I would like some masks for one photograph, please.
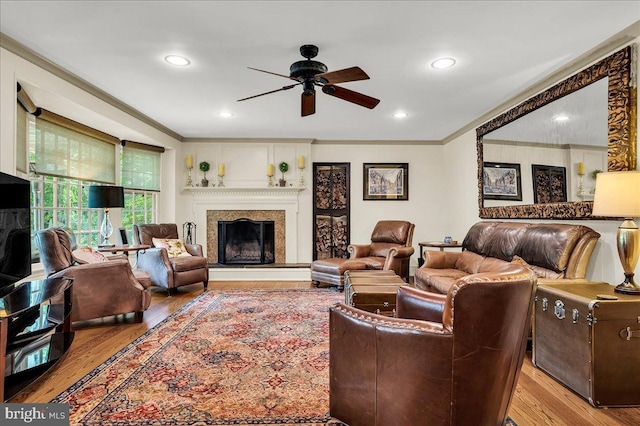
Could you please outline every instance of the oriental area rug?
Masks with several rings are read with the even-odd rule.
[[[343,424],[329,417],[329,307],[344,299],[344,294],[330,289],[289,289],[277,290],[208,291],[194,299],[114,355],[57,397],[52,402],[70,404],[70,425],[130,426],[141,425],[290,425],[319,426]]]

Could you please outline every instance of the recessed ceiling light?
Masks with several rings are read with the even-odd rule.
[[[222,118],[230,118],[234,116],[234,114],[230,112],[223,111],[218,113],[218,116]]]
[[[452,67],[456,62],[453,58],[440,58],[431,63],[431,67],[438,69],[443,69]]]
[[[173,65],[180,66],[186,66],[190,64],[190,60],[184,57],[176,55],[169,55],[164,57],[165,61]]]
[[[554,118],[556,122],[561,122],[569,120],[569,117],[566,115],[559,115]]]
[[[397,119],[400,119],[408,117],[408,113],[402,111],[398,111],[393,114],[393,117]]]

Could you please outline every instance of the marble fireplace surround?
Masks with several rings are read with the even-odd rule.
[[[196,241],[201,244],[210,263],[217,263],[218,259],[217,250],[217,220],[232,220],[244,217],[253,220],[274,220],[276,236],[275,263],[297,263],[298,241],[298,215],[299,205],[298,194],[301,189],[292,187],[278,188],[206,188],[195,187],[186,189],[193,195],[193,212],[196,225]]]
[[[230,221],[243,218],[249,219],[255,221],[273,221],[275,234],[274,238],[275,244],[275,263],[285,263],[286,255],[285,211],[281,210],[213,210],[207,212],[207,258],[209,263],[218,263],[218,221]]]

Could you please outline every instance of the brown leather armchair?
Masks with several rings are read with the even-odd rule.
[[[502,425],[505,421],[523,361],[537,279],[533,272],[519,265],[512,265],[499,272],[491,272],[466,276],[457,280],[446,295],[427,292],[407,286],[398,289],[397,318],[383,317],[341,304],[330,309],[330,415],[351,426],[398,425]]]
[[[350,244],[347,249],[350,255],[349,259],[334,258],[330,259],[320,259],[312,262],[311,269],[311,279],[317,286],[320,282],[343,287],[344,274],[345,270],[363,270],[367,269],[384,270],[392,270],[407,282],[409,278],[409,268],[410,258],[413,254],[412,240],[415,225],[409,221],[388,220],[378,221],[371,234],[371,242],[367,244]]]
[[[153,238],[168,239],[179,239],[177,225],[169,223],[149,224],[133,225],[134,243],[149,245],[153,248],[137,251],[137,267],[148,272],[154,285],[166,288],[170,297],[177,287],[202,282],[206,291],[208,285],[209,275],[208,261],[204,256],[202,246],[198,244],[184,244],[190,256],[180,257],[169,257],[167,249],[154,247]]]
[[[73,278],[71,321],[78,321],[134,312],[136,322],[141,322],[143,318],[143,312],[149,307],[152,297],[148,288],[150,281],[136,279],[126,256],[120,256],[112,260],[94,263],[75,264],[72,253],[75,247],[75,243],[66,231],[58,226],[36,232],[36,241],[40,251],[40,257],[47,277],[52,278],[64,276]]]

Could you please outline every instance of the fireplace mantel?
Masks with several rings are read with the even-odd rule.
[[[285,244],[286,250],[285,263],[297,263],[298,241],[298,227],[299,193],[306,188],[298,187],[203,187],[184,187],[183,192],[191,195],[192,203],[193,219],[197,226],[196,231],[196,241],[203,244],[203,249],[207,252],[207,212],[223,210],[268,210],[285,211]]]
[[[251,194],[263,196],[264,195],[272,196],[295,195],[306,188],[302,187],[243,187],[245,188],[237,187],[184,187],[183,191],[195,194],[209,194],[214,196],[217,194],[233,195],[234,193],[251,195]]]

